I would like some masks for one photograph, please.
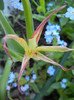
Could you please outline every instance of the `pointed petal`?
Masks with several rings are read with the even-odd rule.
[[[23,59],[20,72],[18,78],[18,88],[21,94],[23,94],[23,92],[21,90],[19,83],[21,76],[29,60],[30,59],[26,57],[26,54]]]
[[[12,39],[16,41],[23,47],[26,52],[28,48],[26,41],[22,38],[20,38],[16,35],[6,35],[3,39],[3,43],[4,43],[3,47],[8,56],[12,59],[12,58],[9,53],[6,45],[6,39]]]
[[[66,47],[60,46],[39,46],[41,47],[37,47],[36,50],[39,51],[52,51],[63,52],[70,51],[74,50],[74,49],[70,49]]]
[[[38,52],[36,56],[35,54],[34,57],[35,61],[37,59],[38,60],[42,60],[49,63],[53,64],[60,67],[65,71],[72,69],[74,68],[72,67],[68,69],[65,68],[61,65],[57,63],[49,58]]]
[[[29,40],[29,45],[33,44],[32,43],[33,41],[35,48],[38,44],[39,38],[40,38],[41,34],[42,31],[44,26],[51,16],[57,12],[61,10],[65,7],[65,5],[56,10],[52,13],[44,20],[43,21],[37,28],[32,36]]]

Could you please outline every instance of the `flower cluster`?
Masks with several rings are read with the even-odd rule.
[[[65,41],[60,39],[60,37],[59,33],[61,30],[60,25],[56,24],[57,25],[53,25],[50,23],[48,23],[47,27],[46,25],[45,38],[47,43],[52,43],[52,41],[54,38],[55,37],[56,37],[57,43],[58,45],[63,46],[67,46],[67,42],[65,42]]]
[[[29,85],[27,84],[23,85],[25,86],[21,86],[21,90],[24,92],[28,90],[29,89]]]
[[[55,72],[55,68],[54,70],[53,66],[49,66],[47,70],[47,73],[51,76],[53,76]]]
[[[66,14],[65,12],[65,17],[70,18],[72,20],[74,20],[74,8],[70,6],[67,10]]]
[[[15,74],[12,72],[10,72],[8,82],[7,80],[6,90],[10,90],[10,85],[8,85],[12,83],[13,88],[14,87],[17,87],[17,83],[14,82],[15,78]]]
[[[12,6],[17,9],[23,11],[23,9],[22,2],[19,2],[19,0],[11,0],[11,6]]]
[[[54,6],[53,5],[52,1],[51,3],[48,3],[47,8],[46,8],[48,12],[50,9],[50,7]]]
[[[27,75],[25,78],[27,82],[30,81],[30,83],[34,83],[37,78],[37,77],[34,71],[33,70],[31,74],[33,75],[31,77]],[[29,89],[29,85],[27,84],[23,85],[25,86],[21,86],[21,91],[25,92],[25,95],[28,95],[29,92],[26,91]]]
[[[64,88],[65,90],[66,86],[67,80],[66,78],[63,78],[61,83],[60,83],[62,88]]]

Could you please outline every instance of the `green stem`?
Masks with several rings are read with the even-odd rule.
[[[31,8],[29,0],[22,0],[22,2],[24,10],[25,17],[26,27],[27,37],[28,38],[26,39],[31,38],[32,34],[34,33],[34,29],[32,16]]]
[[[32,0],[32,1],[38,8],[39,5],[34,1],[36,0]]]
[[[8,91],[8,96],[9,100],[13,100],[10,95],[10,91]]]
[[[6,86],[9,75],[11,68],[12,62],[9,58],[6,63],[4,71],[0,81],[0,100],[5,100],[6,92]]]

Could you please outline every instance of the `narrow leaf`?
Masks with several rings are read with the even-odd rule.
[[[15,33],[11,27],[2,13],[0,9],[0,23],[3,28],[5,32],[5,34],[15,34]]]
[[[12,62],[9,58],[6,63],[4,71],[0,81],[0,100],[5,100],[6,98],[6,86],[9,75],[11,68]]]

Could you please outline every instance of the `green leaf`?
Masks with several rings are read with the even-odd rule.
[[[3,46],[0,42],[0,50],[3,50]]]
[[[4,4],[3,0],[0,0],[0,10],[3,10],[4,8]]]
[[[57,82],[53,84],[52,83],[51,88],[55,89],[59,89],[61,86],[60,87],[60,82]]]
[[[46,17],[41,15],[33,14],[32,13],[33,18],[39,21],[43,21]]]
[[[40,2],[40,6],[42,6],[44,15],[45,13],[45,0],[39,0]]]
[[[9,24],[6,19],[3,15],[1,11],[0,12],[0,22],[5,32],[5,34],[15,34],[15,33]],[[23,53],[24,55],[24,50],[16,41],[12,40],[7,40],[8,47],[16,52]],[[12,45],[11,46],[11,44],[12,44]]]
[[[61,26],[63,26],[67,23],[68,19],[68,18],[63,17],[63,19],[62,17],[60,22]]]
[[[72,74],[74,75],[74,70],[72,70]]]
[[[23,85],[28,82],[24,79],[26,78],[21,77],[19,84],[22,85]]]
[[[37,9],[38,13],[43,12],[44,13],[45,12],[42,6],[38,6]]]
[[[30,85],[36,93],[39,93],[40,92],[36,84],[34,83],[30,84]]]
[[[46,93],[46,96],[50,94],[54,91],[54,89],[50,87],[50,89],[49,87]]]
[[[10,54],[13,59],[13,61],[21,61],[22,63],[23,55],[10,49],[8,49],[8,50]]]
[[[5,32],[5,34],[15,34],[15,33],[11,27],[10,26],[6,19],[3,15],[0,9],[0,23],[3,28]]]
[[[5,100],[6,94],[6,86],[9,75],[11,69],[12,61],[9,59],[8,59],[5,65],[5,68],[2,76],[0,82],[0,100]]]

